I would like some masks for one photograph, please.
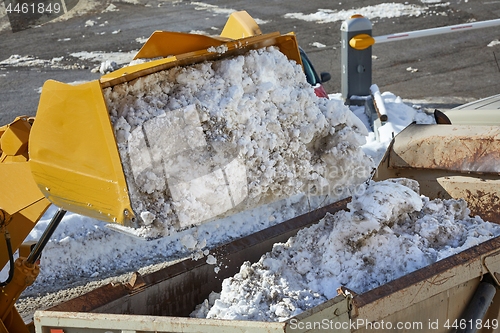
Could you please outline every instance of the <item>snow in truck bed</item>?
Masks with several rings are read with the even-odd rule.
[[[203,318],[272,321],[283,321],[325,301],[337,295],[337,288],[344,286],[358,294],[365,292],[449,256],[481,243],[500,234],[500,225],[482,221],[480,217],[471,217],[464,199],[434,200],[419,195],[419,187],[416,181],[408,179],[393,179],[370,184],[348,204],[349,211],[339,211],[333,215],[327,214],[319,223],[300,231],[285,243],[278,243],[256,263],[244,262],[236,276],[223,280],[221,293],[212,293],[209,299],[199,306],[192,316]]]

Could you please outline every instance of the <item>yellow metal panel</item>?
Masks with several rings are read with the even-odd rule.
[[[253,18],[245,11],[239,11],[231,14],[222,31],[221,36],[226,37],[233,39],[240,39],[246,37],[258,35],[262,34],[261,29]]]
[[[286,55],[289,60],[294,60],[298,64],[302,65],[302,61],[300,55],[296,38],[292,32],[288,34],[284,35],[277,38],[276,44],[282,53]]]
[[[155,31],[139,51],[134,58],[135,59],[164,57],[187,53],[219,46],[231,39],[218,37],[212,37],[204,35],[177,32],[163,31]]]
[[[128,218],[132,216],[129,197],[115,139],[99,81],[94,81],[77,86],[73,86],[50,80],[44,84],[37,114],[31,133],[29,145],[32,174],[41,191],[51,202],[64,209],[106,221],[130,225]]]
[[[359,34],[350,39],[349,44],[351,47],[357,50],[363,50],[371,46],[375,43],[375,41],[370,35],[366,34]]]
[[[0,182],[2,189],[0,192],[0,208],[9,214],[12,215],[22,210],[34,202],[36,202],[44,198],[42,194],[31,177],[28,164],[26,162],[22,163],[0,163]]]
[[[27,159],[27,145],[31,126],[25,117],[18,117],[14,122],[7,126],[7,130],[4,132],[0,138],[0,145],[2,148],[3,154],[13,156],[17,155],[21,155],[25,157],[24,161],[28,160]]]
[[[107,74],[103,75],[100,79],[101,84],[103,88],[130,81],[136,78],[150,74],[158,71],[167,69],[176,66],[177,59],[174,55],[173,57],[171,57],[155,60],[149,62],[123,67],[117,70]]]
[[[222,43],[213,38],[213,47],[222,47],[226,52],[218,52],[214,50],[209,50],[210,47],[201,47],[192,51],[140,64],[125,67],[101,77],[100,81],[103,88],[130,81],[134,79],[177,66],[185,66],[206,61],[212,61],[239,55],[244,54],[250,50],[255,49],[272,46],[276,46],[287,58],[296,62],[302,65],[301,59],[295,34],[281,35],[277,32],[251,37],[238,40],[229,41]],[[173,43],[168,38],[171,34],[158,34],[164,39],[154,42],[160,44],[168,44]]]

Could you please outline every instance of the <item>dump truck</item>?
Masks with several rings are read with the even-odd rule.
[[[190,314],[214,291],[221,291],[221,281],[236,274],[245,261],[255,262],[278,242],[284,242],[300,230],[317,222],[327,214],[347,209],[350,197],[340,201],[219,247],[212,251],[220,264],[221,270],[214,273],[214,266],[202,261],[187,259],[158,271],[144,276],[135,273],[128,283],[106,285],[74,299],[35,313],[36,332],[44,333],[59,329],[65,332],[278,332],[318,332],[322,331],[355,332],[387,331],[410,332],[434,331],[439,332],[466,331],[461,328],[470,328],[478,332],[498,332],[500,299],[496,291],[498,287],[500,256],[500,238],[497,237],[361,294],[340,288],[339,295],[283,322],[271,322],[191,318]],[[422,193],[431,198],[465,198],[472,213],[482,215],[486,220],[500,223],[498,166],[499,128],[487,126],[444,125],[422,125],[412,124],[395,137],[373,178],[377,180],[405,177],[419,181]]]
[[[348,209],[349,197],[211,250],[220,264],[220,270],[205,262],[187,259],[148,275],[134,274],[128,283],[107,285],[74,299],[36,313],[32,324],[26,326],[14,306],[22,291],[33,282],[39,271],[37,263],[41,251],[67,210],[109,222],[131,227],[153,224],[150,216],[133,207],[130,184],[117,147],[119,139],[114,135],[103,95],[104,89],[151,75],[165,69],[231,57],[269,46],[276,46],[289,59],[302,63],[294,34],[262,34],[253,20],[241,12],[232,16],[219,38],[159,31],[153,35],[136,56],[152,60],[120,69],[104,76],[99,80],[75,86],[49,81],[44,85],[36,118],[20,117],[11,124],[0,129],[2,157],[0,172],[2,183],[10,190],[2,194],[0,215],[7,253],[2,252],[2,264],[11,263],[11,274],[2,287],[0,314],[3,332],[50,332],[313,332],[322,331],[359,332],[379,330],[447,332],[467,325],[482,332],[496,331],[498,327],[500,299],[496,292],[500,277],[500,238],[495,238],[361,294],[341,287],[336,297],[282,322],[269,322],[189,318],[190,313],[214,291],[220,291],[222,279],[233,276],[245,261],[256,261],[276,243],[285,241],[301,230],[317,222],[327,214]],[[373,176],[374,181],[404,177],[418,181],[422,194],[432,198],[465,198],[472,214],[481,215],[487,220],[500,224],[499,187],[500,133],[497,127],[457,125],[421,125],[413,124],[396,136]],[[22,245],[22,241],[51,204],[61,207],[44,235],[36,245]],[[188,214],[169,225],[175,229],[188,228],[197,216]],[[231,203],[226,209],[230,214],[250,206]],[[14,262],[12,252],[20,248],[20,258]],[[208,219],[226,212],[214,211]],[[72,142],[79,147],[68,147],[67,142]],[[179,190],[174,182],[171,191]],[[205,218],[192,223],[203,223]]]

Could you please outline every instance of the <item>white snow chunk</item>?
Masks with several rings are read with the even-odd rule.
[[[156,217],[153,213],[147,211],[143,211],[140,216],[141,216],[142,221],[147,225],[151,225]]]
[[[207,264],[212,265],[216,265],[217,263],[217,259],[212,255],[208,255],[206,260]]]
[[[103,62],[102,62],[100,66],[99,67],[99,71],[101,74],[105,74],[111,72],[112,72],[119,68],[118,64],[114,61],[107,60]]]
[[[103,11],[106,12],[113,12],[118,11],[120,10],[116,7],[117,6],[113,4],[109,4],[107,8]]]
[[[188,250],[192,250],[196,248],[197,242],[197,241],[192,234],[185,234],[181,239],[181,244],[187,248]]]
[[[498,40],[494,40],[490,42],[487,46],[489,47],[493,47],[499,45],[500,45],[500,40],[496,39]]]

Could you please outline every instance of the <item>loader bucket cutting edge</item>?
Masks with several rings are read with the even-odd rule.
[[[108,222],[116,223],[130,227],[136,227],[134,212],[131,205],[127,184],[109,114],[103,94],[103,89],[176,66],[186,66],[197,63],[222,59],[243,54],[251,50],[275,45],[289,59],[301,64],[301,60],[295,35],[272,33],[223,42],[218,38],[204,38],[203,40],[213,40],[214,47],[223,46],[223,52],[215,52],[205,48],[192,51],[193,46],[182,49],[187,52],[124,68],[103,76],[98,80],[74,86],[51,80],[47,81],[43,87],[36,118],[34,122],[29,141],[30,161],[33,176],[41,191],[51,202],[60,207],[73,212]],[[171,33],[161,33],[152,41],[156,44],[166,43]],[[166,49],[150,50],[149,57],[165,57]]]

